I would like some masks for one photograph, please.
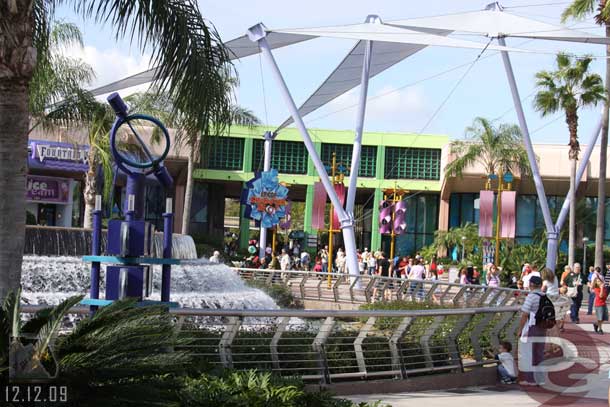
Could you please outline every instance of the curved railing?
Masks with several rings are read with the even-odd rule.
[[[380,300],[384,297],[384,291],[390,300],[405,300],[421,302],[431,302],[444,306],[463,307],[496,306],[517,305],[522,303],[528,291],[499,287],[493,287],[478,285],[465,285],[438,280],[416,280],[365,275],[351,276],[339,273],[326,273],[302,271],[285,271],[264,269],[232,268],[244,279],[264,282],[268,284],[279,283],[286,285],[299,300],[320,301],[329,301],[339,303],[368,303]]]
[[[445,309],[406,311],[283,310],[221,310],[180,308],[168,310],[174,317],[184,346],[207,363],[228,368],[270,370],[280,375],[300,377],[304,380],[325,382],[387,378],[404,378],[440,372],[462,373],[466,368],[495,363],[493,356],[501,339],[515,342],[519,320],[519,307],[510,307]],[[22,306],[22,313],[32,313],[43,307],[37,306]],[[71,314],[88,314],[89,308],[78,307],[71,310]]]

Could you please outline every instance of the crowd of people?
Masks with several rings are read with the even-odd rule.
[[[521,307],[519,352],[520,358],[518,370],[511,352],[513,345],[509,342],[502,342],[496,354],[498,361],[498,373],[503,384],[515,383],[519,375],[521,385],[541,385],[540,381],[534,376],[532,366],[542,363],[544,356],[544,342],[538,338],[548,336],[555,336],[564,330],[564,315],[554,315],[557,308],[552,301],[570,301],[569,319],[574,324],[580,324],[580,312],[586,288],[588,294],[587,315],[594,315],[593,329],[597,334],[604,335],[603,325],[608,319],[607,299],[610,292],[610,263],[603,270],[599,267],[589,267],[586,273],[578,262],[564,268],[560,275],[545,267],[525,262],[519,272],[505,273],[494,264],[490,263],[480,268],[474,265],[468,265],[461,268],[454,282],[466,285],[485,285],[491,287],[505,286],[530,292]],[[346,255],[343,248],[338,248],[331,257],[328,246],[319,247],[314,257],[297,243],[280,249],[274,256],[270,247],[265,249],[265,256],[261,258],[254,252],[246,259],[244,266],[256,268],[268,268],[285,271],[298,270],[321,272],[348,273]],[[416,280],[439,280],[441,276],[449,271],[434,256],[425,260],[419,253],[414,256],[397,256],[391,259],[382,251],[370,251],[366,248],[357,251],[359,275]],[[393,283],[380,278],[374,287],[373,300],[378,298],[378,289],[384,290],[380,296],[387,300]],[[416,297],[417,283],[412,283],[407,289]]]

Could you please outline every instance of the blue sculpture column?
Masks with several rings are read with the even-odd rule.
[[[172,198],[166,198],[166,212],[162,215],[164,220],[163,243],[163,258],[168,259],[172,258],[172,241],[173,219],[173,209],[172,211],[173,202]],[[163,263],[162,268],[161,302],[169,302],[170,298],[171,270],[171,265]]]
[[[93,228],[92,233],[92,241],[91,254],[98,257],[101,253],[101,240],[102,220],[101,199],[101,195],[95,195],[95,207],[92,216],[93,216],[92,223]],[[99,293],[100,271],[101,266],[99,261],[92,262],[91,271],[90,299],[99,299]],[[90,309],[92,312],[96,310],[98,306],[91,306]]]

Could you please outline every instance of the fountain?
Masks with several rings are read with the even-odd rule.
[[[90,254],[92,242],[92,229],[61,227],[39,226],[26,225],[24,254],[29,255],[52,256],[82,256]],[[173,233],[172,238],[172,257],[179,259],[197,259],[197,254],[195,244],[191,236]],[[163,233],[155,233],[153,243],[153,251],[152,255],[155,257],[162,257],[163,249]],[[107,242],[107,231],[102,229],[101,238],[101,252],[106,252]]]
[[[111,219],[104,234],[102,230],[102,196],[96,195],[91,230],[63,228],[29,228],[29,249],[32,253],[57,254],[70,254],[71,256],[24,255],[22,270],[22,301],[31,304],[56,304],[70,296],[90,293],[81,303],[90,306],[92,312],[117,300],[126,297],[136,298],[145,304],[155,303],[170,307],[217,308],[246,308],[273,309],[278,308],[272,299],[260,290],[247,287],[237,274],[226,266],[204,260],[182,260],[197,258],[196,249],[191,236],[173,235],[173,179],[163,164],[170,147],[169,133],[160,121],[150,116],[127,114],[127,107],[118,94],[114,93],[107,98],[117,116],[110,135],[110,147],[117,169],[127,174],[125,209],[125,219]],[[156,234],[153,225],[144,219],[144,180],[148,175],[156,177],[167,193],[162,234]],[[129,121],[146,120],[159,128],[165,141],[165,151],[155,158]],[[139,142],[145,157],[142,162],[133,154],[120,150],[119,129],[126,123],[133,137]],[[89,253],[82,253],[86,247],[90,247]]]
[[[260,309],[277,309],[275,302],[263,291],[249,287],[236,273],[224,264],[211,263],[205,259],[182,261],[180,265],[173,266],[171,279],[172,299],[183,307],[203,308]],[[83,262],[81,258],[70,256],[43,256],[27,255],[23,257],[22,276],[22,301],[27,304],[56,304],[71,296],[87,294],[91,282],[90,275],[90,264]],[[155,300],[160,300],[161,266],[153,266],[153,293],[149,298]],[[105,292],[104,272],[101,272],[100,284],[101,294]],[[102,265],[102,271],[105,271],[106,266]]]

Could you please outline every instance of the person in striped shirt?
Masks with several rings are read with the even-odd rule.
[[[536,314],[538,310],[541,296],[547,295],[541,291],[542,279],[538,276],[532,276],[529,281],[530,288],[530,292],[526,297],[521,309],[520,329],[521,335],[519,350],[519,369],[522,375],[520,384],[526,386],[542,385],[542,383],[536,381],[532,367],[539,365],[543,362],[544,354],[544,339],[546,335],[545,330],[536,324]]]

